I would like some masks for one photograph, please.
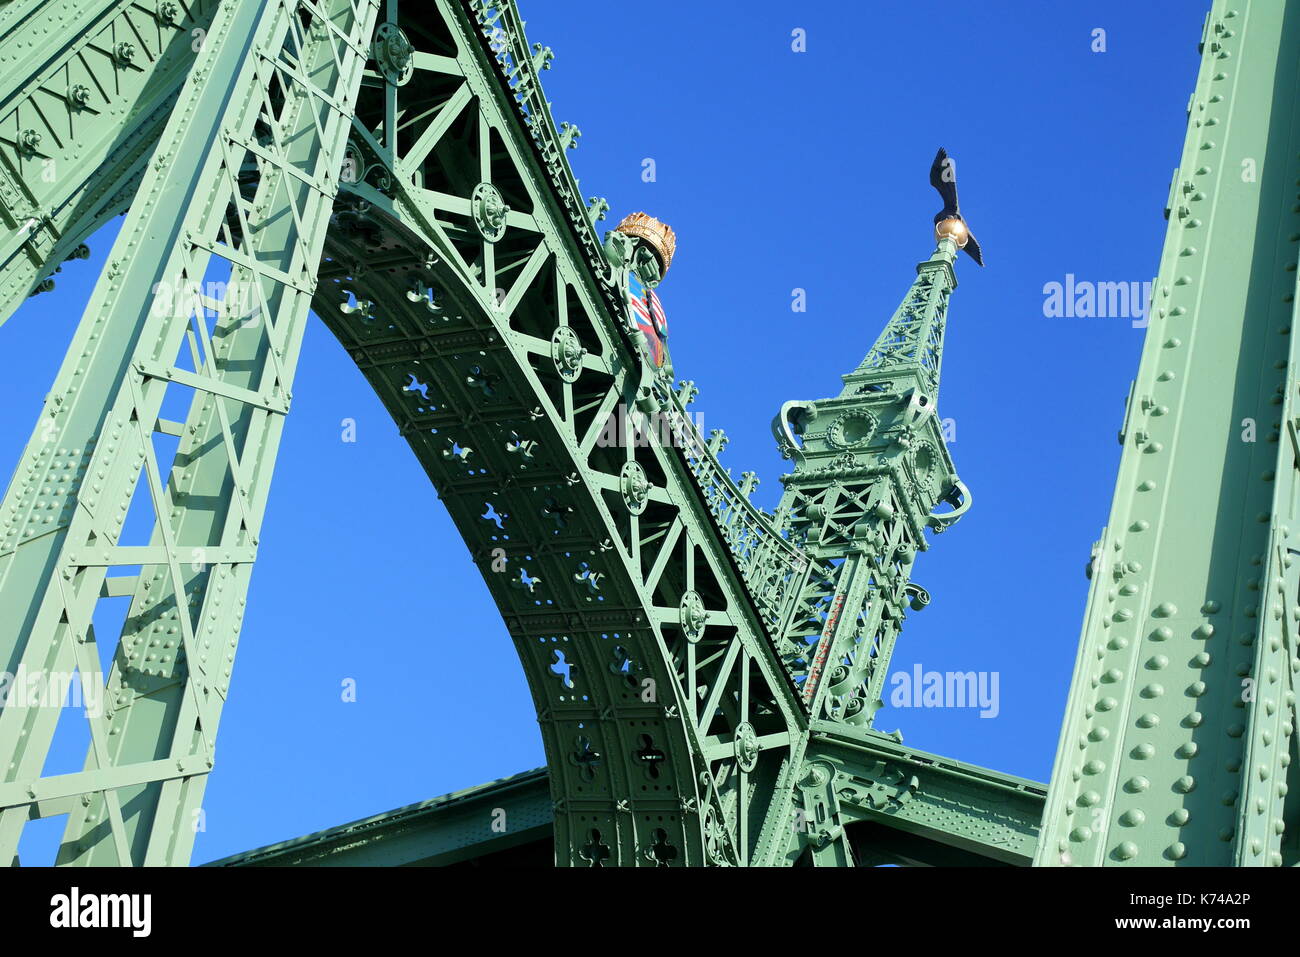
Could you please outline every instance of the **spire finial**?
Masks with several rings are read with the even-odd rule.
[[[957,192],[955,160],[941,147],[937,152],[930,171],[930,183],[939,193],[945,207],[934,217],[936,241],[946,236],[952,239],[958,249],[964,249],[982,268],[984,264],[980,245],[973,235],[960,211]]]

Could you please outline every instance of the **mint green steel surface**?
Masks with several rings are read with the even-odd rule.
[[[43,281],[72,244],[131,200],[130,212],[0,512],[0,664],[14,670],[99,670],[92,614],[100,597],[131,596],[101,715],[88,714],[93,744],[83,772],[42,776],[58,710],[8,704],[0,714],[0,859],[11,857],[28,819],[68,815],[59,864],[179,864],[188,861],[238,640],[244,602],[309,302],[374,387],[463,535],[516,644],[536,707],[547,757],[548,814],[538,810],[537,779],[493,785],[242,857],[241,862],[450,862],[547,844],[559,865],[843,865],[862,862],[1024,863],[1041,792],[1033,785],[906,750],[869,728],[905,614],[930,600],[910,579],[916,555],[970,507],[935,414],[947,310],[962,227],[950,218],[878,342],[833,399],[785,404],[776,437],[794,466],[776,515],[753,506],[754,473],[734,481],[720,462],[726,434],[701,435],[687,411],[699,390],[676,379],[667,347],[637,329],[629,296],[657,287],[671,263],[671,233],[642,213],[598,239],[606,201],[582,198],[567,159],[578,129],[553,121],[538,79],[552,52],[527,40],[513,2],[443,0],[411,6],[355,0],[226,1],[189,10],[100,3],[69,13],[61,3],[16,3],[0,8],[8,43],[0,79],[0,214],[9,230],[0,263],[0,317]],[[91,95],[55,89],[72,59],[115,72],[120,98],[105,114]],[[33,97],[51,98],[75,131],[67,142],[27,125]],[[130,502],[147,495],[156,523],[147,544],[120,540]],[[478,810],[497,799],[517,829],[482,833]],[[42,186],[40,161],[71,161],[76,174]],[[158,38],[128,51],[115,30]],[[183,38],[207,22],[206,39],[187,55]],[[184,421],[164,417],[179,392]],[[181,439],[169,454],[156,436]]]
[[[805,741],[803,711],[734,567],[690,464],[713,455],[680,410],[669,365],[655,366],[629,328],[625,289],[638,248],[616,240],[603,250],[564,157],[565,143],[551,120],[535,76],[550,52],[529,47],[513,7],[441,2],[395,24],[412,52],[386,69],[404,81],[362,91],[351,149],[359,175],[345,190],[328,242],[316,310],[376,389],[471,548],[520,654],[538,712],[556,811],[556,856],[558,864],[756,864],[783,770],[798,764]],[[641,415],[668,424],[641,442],[619,441],[610,424]],[[385,117],[416,117],[390,136]]]
[[[511,866],[551,866],[554,858],[554,816],[546,768],[540,768],[322,831],[210,862],[211,867],[284,866],[448,866],[466,861],[483,867],[496,860]]]
[[[918,551],[928,548],[926,528],[941,532],[959,520],[970,506],[970,494],[956,475],[943,438],[936,408],[948,299],[956,284],[953,262],[958,248],[953,239],[944,237],[930,258],[917,266],[917,278],[868,355],[844,380],[839,396],[814,402],[786,402],[772,426],[783,455],[795,461],[795,471],[781,478],[786,487],[775,518],[789,540],[810,562],[801,590],[781,635],[781,649],[814,718],[833,717],[855,726],[868,726],[878,706],[889,660],[907,607],[920,611],[930,599],[927,592],[909,581]],[[944,501],[956,507],[940,512],[930,511]]]
[[[28,295],[53,288],[50,276],[65,259],[84,257],[83,240],[129,205],[197,53],[194,32],[209,30],[217,0],[204,0],[186,5],[164,0],[150,12],[130,0],[38,3],[17,1],[0,8],[0,231],[0,325]]]
[[[896,863],[1029,865],[1035,851],[1046,789],[1042,784],[963,763],[907,747],[891,736],[829,720],[814,721],[801,790],[822,792],[829,810],[839,815],[853,849],[854,862],[859,866]]]
[[[134,595],[109,676],[104,714],[84,709],[93,740],[84,771],[50,777],[41,770],[62,709],[9,700],[0,715],[0,753],[7,757],[0,792],[0,859],[12,859],[24,824],[31,818],[68,814],[59,863],[166,864],[187,863],[229,677],[273,463],[352,112],[376,11],[374,3],[223,4],[182,90],[0,511],[5,522],[0,549],[0,659],[9,673],[79,673],[84,683],[101,671],[91,615],[100,596]],[[147,495],[156,526],[148,545],[119,540],[131,499]],[[186,426],[159,417],[169,388],[191,403]],[[182,437],[173,461],[160,460],[155,434]],[[245,170],[261,174],[246,184]]]
[[[1300,531],[1297,521],[1297,430],[1294,315],[1300,216],[1295,183],[1300,180],[1300,3],[1271,0],[1217,0],[1205,24],[1200,71],[1189,107],[1188,137],[1170,189],[1168,229],[1142,359],[1120,435],[1124,448],[1112,511],[1091,564],[1091,591],[1035,863],[1046,865],[1290,865],[1298,862],[1295,795],[1287,796],[1296,753],[1295,718]]]
[[[907,748],[871,730],[848,729],[832,721],[817,724],[809,752],[810,767],[831,769],[839,809],[859,863],[885,864],[950,863],[1027,865],[1032,855],[1043,804],[1044,786]],[[550,866],[553,852],[553,815],[545,769],[538,769],[330,829],[213,861],[204,866],[446,866],[470,861],[476,866]]]

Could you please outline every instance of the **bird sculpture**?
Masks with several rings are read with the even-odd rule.
[[[955,162],[941,146],[936,155],[930,171],[930,183],[939,193],[945,206],[934,218],[937,236],[946,235],[952,238],[960,249],[964,249],[980,267],[984,266],[981,248],[962,215],[959,208],[956,180]]]

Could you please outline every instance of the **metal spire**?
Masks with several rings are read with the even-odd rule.
[[[917,277],[864,361],[845,380],[839,396],[814,402],[786,402],[773,425],[781,450],[796,462],[794,472],[781,478],[786,487],[776,515],[792,541],[812,560],[793,616],[779,646],[814,720],[826,718],[866,730],[880,707],[890,658],[907,610],[918,611],[930,602],[928,592],[910,581],[917,552],[927,549],[926,527],[942,532],[967,510],[971,498],[955,474],[934,409],[948,299],[956,284],[953,264],[960,242],[950,220],[936,227],[937,245],[931,257],[917,265]],[[943,501],[956,507],[952,512],[932,512]]]
[[[853,372],[843,377],[846,383],[840,397],[878,390],[881,383],[888,381],[898,382],[901,376],[913,375],[917,386],[933,400],[937,396],[948,300],[957,285],[954,262],[959,246],[950,231],[951,221],[945,221],[943,234],[936,228],[938,243],[930,258],[917,264],[917,277],[888,323],[866,356]]]

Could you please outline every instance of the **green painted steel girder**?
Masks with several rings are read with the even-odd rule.
[[[825,719],[814,723],[803,786],[821,791],[848,831],[857,864],[913,863],[1030,865],[1036,848],[1046,789],[1039,783],[963,763],[907,747],[890,736]],[[867,832],[859,838],[853,833],[859,828]]]
[[[375,388],[462,532],[515,641],[534,697],[551,772],[559,864],[752,863],[771,851],[762,839],[774,805],[790,792],[775,785],[784,768],[797,765],[803,742],[799,701],[753,610],[690,463],[711,455],[682,412],[670,378],[647,366],[626,329],[626,274],[605,257],[577,192],[532,71],[533,55],[512,7],[447,4],[396,24],[414,48],[411,81],[360,103],[353,134],[358,180],[347,186],[329,239],[316,310]],[[646,413],[669,418],[680,431],[681,448],[655,434],[643,443],[622,441],[610,424]],[[392,114],[424,117],[390,138],[383,125]],[[506,209],[496,223],[481,215],[479,195]]]
[[[1124,448],[1110,517],[1092,556],[1089,599],[1036,858],[1039,865],[1288,865],[1300,862],[1295,791],[1297,624],[1300,619],[1297,402],[1295,313],[1300,123],[1300,3],[1266,0],[1216,1],[1205,23],[1197,85],[1188,106],[1187,137],[1167,202],[1169,221],[1142,358],[1119,436]]]
[[[1042,785],[907,748],[873,731],[846,728],[837,722],[821,722],[815,729],[809,753],[810,768],[832,767],[835,796],[858,859],[875,863],[1028,864],[1033,854],[1045,790]],[[549,788],[544,767],[309,835],[223,858],[204,866],[221,867],[274,866],[446,866],[470,862],[478,866],[543,866],[551,861],[554,836]],[[803,849],[792,840],[791,850],[797,860]]]
[[[127,209],[171,113],[182,85],[211,26],[217,0],[203,0],[185,5],[164,0],[150,13],[131,0],[67,2],[13,2],[0,9],[0,230],[0,326],[27,296],[50,288],[61,261],[85,255],[82,242],[107,220]]]
[[[550,866],[554,859],[554,814],[546,768],[540,768],[294,839],[224,858],[205,865],[214,867],[283,866],[448,866],[470,861],[481,867],[497,860],[509,866]]]
[[[0,715],[0,750],[8,759],[0,793],[0,859],[12,858],[27,819],[68,814],[59,863],[172,864],[187,862],[235,647],[278,439],[350,121],[376,12],[375,4],[325,3],[225,4],[220,8],[172,113],[0,511],[6,519],[0,552],[0,661],[9,673],[78,673],[84,683],[100,673],[92,609],[103,594],[133,594],[100,714],[86,711],[92,742],[84,771],[49,778],[40,773],[61,709],[9,699]],[[120,541],[130,501],[146,495],[156,521],[148,545]],[[160,418],[167,390],[191,407],[186,427]],[[160,460],[156,433],[182,437],[172,461]],[[246,187],[242,175],[247,165],[261,174]],[[191,498],[213,486],[219,494]],[[215,278],[228,295],[212,292]]]

